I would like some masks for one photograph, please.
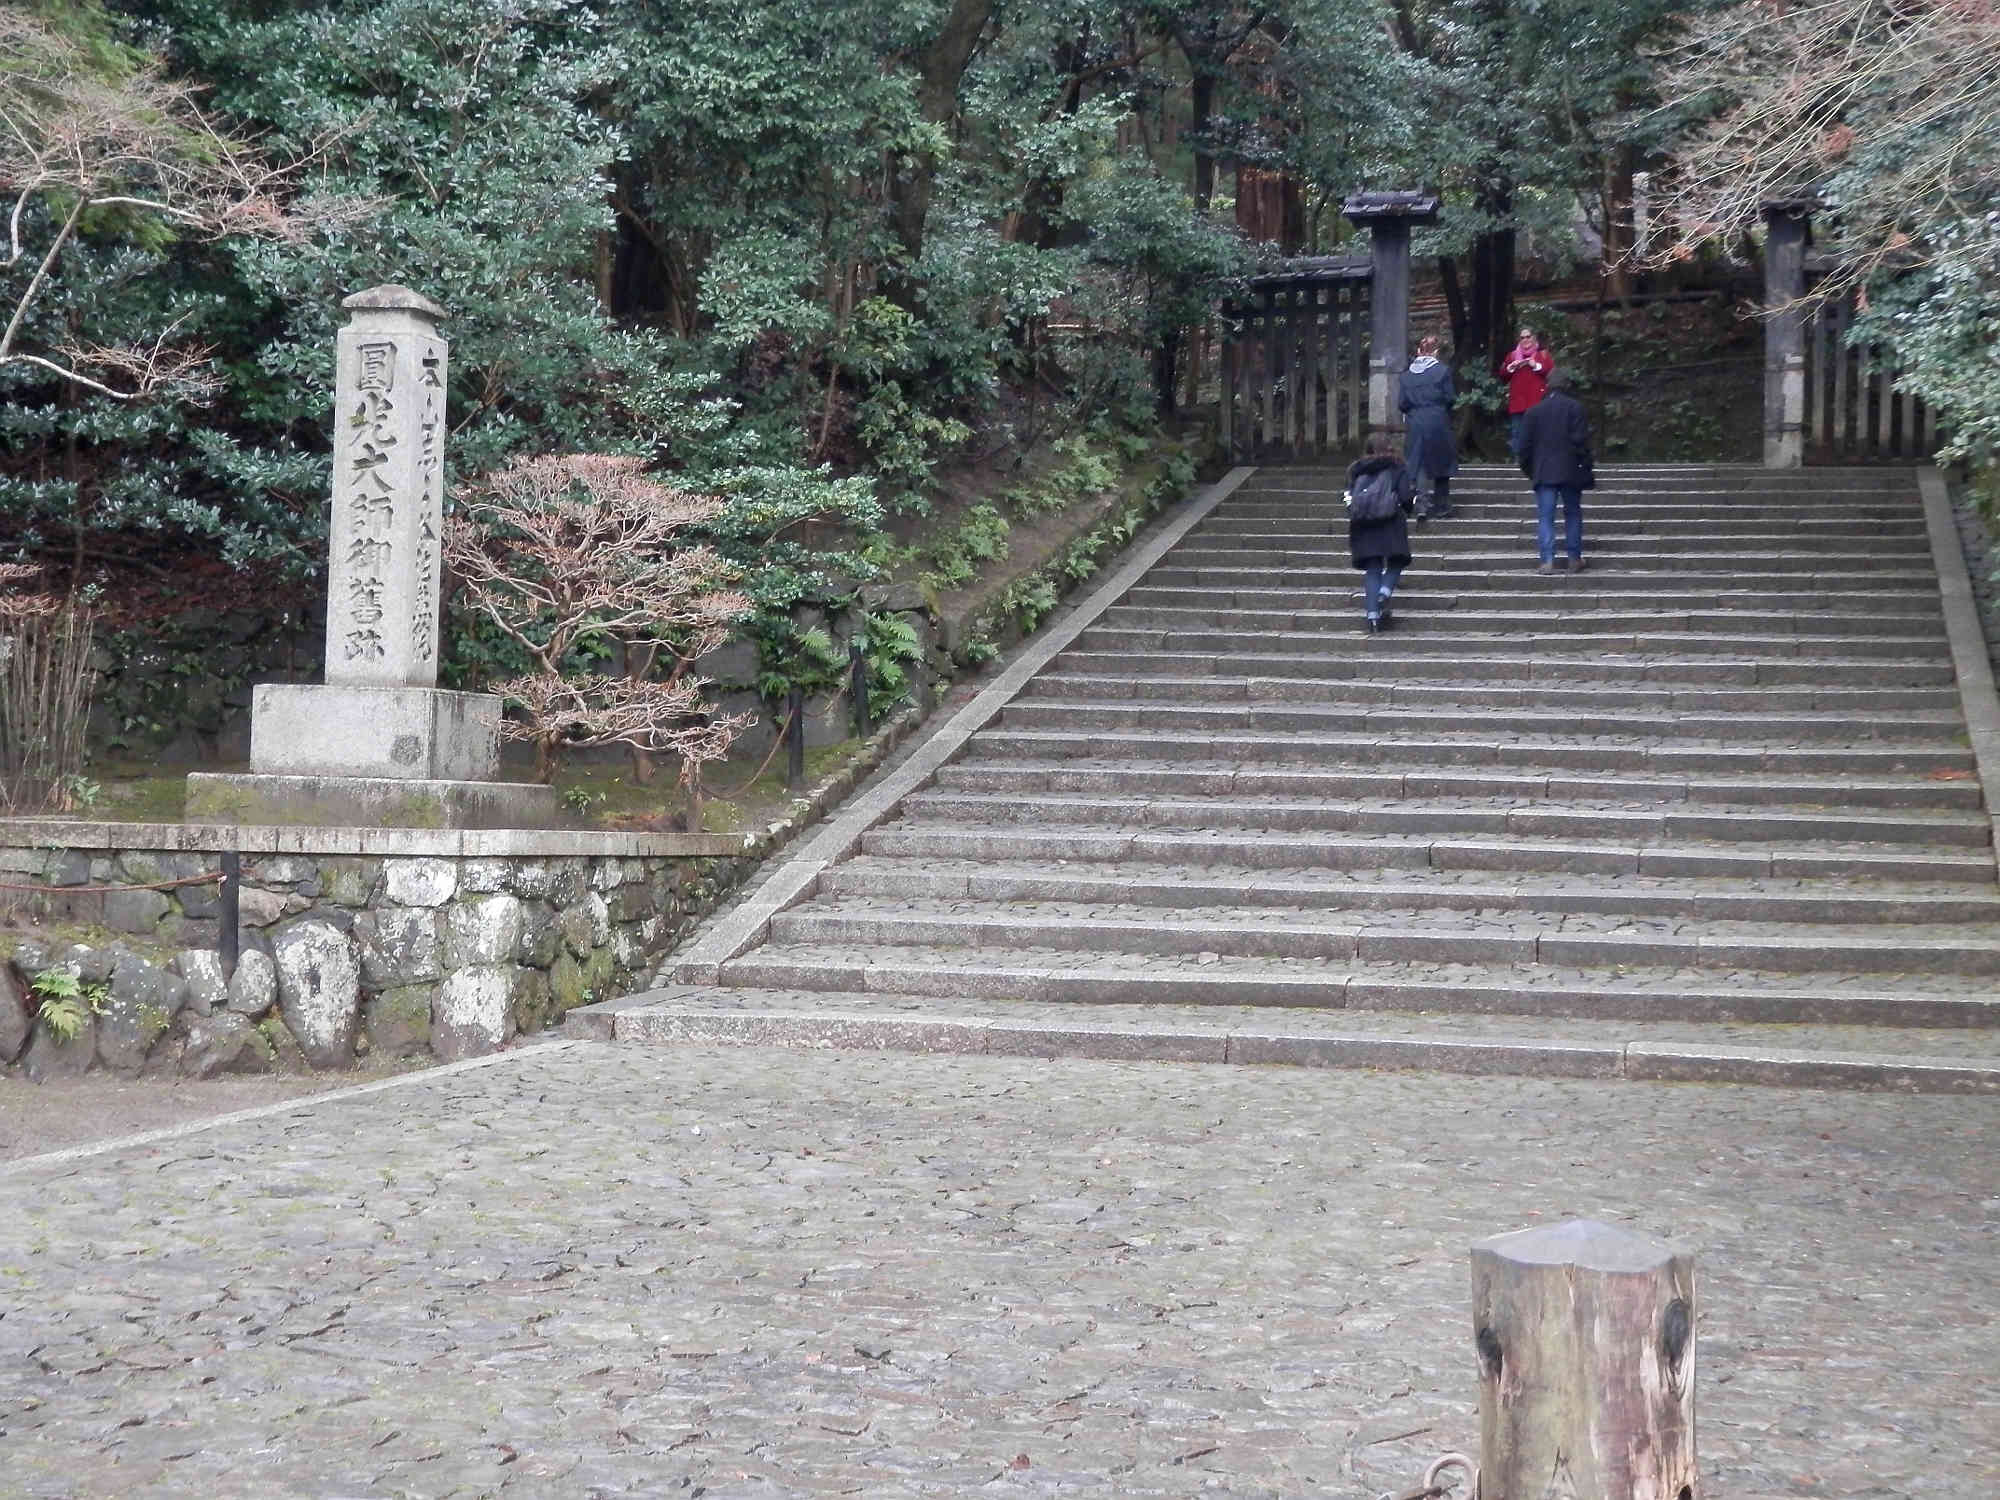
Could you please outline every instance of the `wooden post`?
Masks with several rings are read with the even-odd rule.
[[[1694,1267],[1692,1258],[1646,1236],[1588,1219],[1495,1236],[1474,1244],[1471,1254],[1475,1343],[1481,1366],[1480,1500],[1700,1500],[1695,1445]]]
[[[1765,263],[1765,298],[1766,338],[1764,412],[1764,467],[1789,468],[1802,466],[1805,417],[1805,316],[1801,301],[1806,291],[1804,260],[1810,208],[1800,200],[1774,200],[1763,205],[1766,226]]]
[[[1439,199],[1421,192],[1365,192],[1351,195],[1342,206],[1346,218],[1370,229],[1372,271],[1367,393],[1367,426],[1370,431],[1400,432],[1403,425],[1398,405],[1401,375],[1408,364],[1408,315],[1412,226],[1436,220]]]

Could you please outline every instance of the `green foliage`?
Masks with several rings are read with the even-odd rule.
[[[92,1017],[103,1013],[109,998],[107,987],[100,983],[84,984],[75,973],[67,969],[49,969],[37,974],[31,982],[30,991],[36,1001],[36,1019],[57,1043],[66,1044],[75,1040]]]
[[[919,581],[925,589],[934,592],[960,587],[975,578],[981,564],[1006,557],[1009,550],[1009,523],[991,503],[981,502],[970,507],[956,529],[932,542],[926,552],[928,565],[920,572]]]
[[[860,636],[867,677],[870,722],[878,722],[910,695],[911,673],[922,661],[922,649],[918,632],[902,615],[882,610],[862,615]]]

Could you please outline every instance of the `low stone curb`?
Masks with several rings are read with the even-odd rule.
[[[1012,1021],[970,1014],[892,1016],[837,1011],[717,1012],[666,1004],[644,995],[572,1013],[570,1023],[590,1039],[643,1044],[696,1044],[1048,1058],[1429,1071],[1454,1074],[1671,1081],[1955,1094],[2000,1094],[2000,1061],[1955,1061],[1932,1056],[1809,1053],[1782,1049],[1628,1042],[1600,1044],[1531,1037],[1469,1040],[1211,1028],[1071,1025]]]
[[[1946,485],[1937,467],[1919,467],[1917,473],[1955,673],[1969,737],[1994,834],[1993,850],[2000,859],[2000,700],[1978,608]]]

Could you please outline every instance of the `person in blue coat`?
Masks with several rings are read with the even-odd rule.
[[[1402,378],[1399,407],[1406,419],[1406,464],[1420,490],[1428,483],[1429,497],[1418,501],[1417,520],[1451,515],[1450,483],[1458,465],[1451,414],[1455,393],[1451,369],[1439,359],[1439,339],[1427,335],[1418,342],[1417,355]]]
[[[1539,573],[1555,573],[1555,518],[1558,505],[1562,508],[1567,571],[1579,574],[1584,568],[1581,491],[1595,486],[1590,423],[1582,405],[1568,394],[1562,371],[1551,373],[1546,395],[1525,414],[1519,458],[1521,469],[1529,478],[1537,498]]]

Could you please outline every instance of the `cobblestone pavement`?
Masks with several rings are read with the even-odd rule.
[[[1708,1497],[1991,1495],[2000,1483],[2000,1352],[1992,1240],[2000,1224],[2000,1116],[1991,1100],[1066,1061],[564,1046],[78,1159],[20,1166],[0,1176],[14,1209],[0,1229],[0,1492],[19,1497],[884,1496],[1014,1495],[1364,1497],[1411,1484],[1429,1456],[1476,1444],[1466,1245],[1483,1234],[1578,1214],[1627,1223],[1684,1242],[1699,1259],[1700,1442]]]

